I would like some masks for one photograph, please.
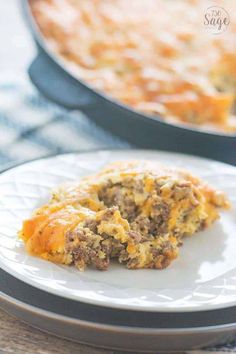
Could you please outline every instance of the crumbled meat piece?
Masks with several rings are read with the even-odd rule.
[[[142,237],[140,233],[134,231],[130,231],[129,234],[129,235],[131,238],[132,239],[137,243],[139,243],[141,241]]]
[[[142,236],[144,236],[148,235],[150,231],[151,225],[150,219],[146,216],[142,215],[139,215],[131,224],[131,228],[136,231],[142,234]]]
[[[97,231],[97,224],[96,220],[92,219],[89,219],[85,221],[84,226],[85,227],[89,228],[92,232],[96,233]]]

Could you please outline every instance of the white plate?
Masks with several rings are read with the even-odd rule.
[[[228,165],[209,160],[178,154],[149,151],[104,151],[76,154],[68,154],[35,161],[19,166],[0,175],[0,265],[4,270],[27,283],[41,289],[64,297],[98,305],[135,310],[158,311],[196,311],[213,309],[236,305],[236,168]],[[58,265],[30,256],[25,252],[24,245],[17,238],[17,232],[20,228],[23,219],[29,217],[34,209],[47,201],[52,187],[60,183],[80,178],[97,171],[112,160],[142,158],[159,161],[169,164],[184,167],[203,178],[217,188],[224,190],[230,198],[233,208],[229,211],[221,213],[221,218],[209,229],[185,240],[178,259],[165,270],[129,270],[121,265],[113,265],[105,272],[89,269],[82,273],[72,267]]]

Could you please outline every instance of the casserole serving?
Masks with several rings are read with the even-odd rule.
[[[61,186],[54,190],[50,201],[35,211],[30,219],[25,220],[19,235],[25,242],[27,251],[33,255],[55,262],[69,265],[74,264],[79,270],[83,270],[91,264],[100,270],[106,270],[109,266],[111,259],[116,259],[131,269],[151,268],[160,269],[166,268],[178,255],[179,249],[185,238],[197,232],[208,228],[219,216],[218,209],[226,209],[230,206],[223,192],[214,189],[189,173],[180,169],[167,167],[156,162],[141,160],[128,160],[112,163],[96,174],[68,184]]]

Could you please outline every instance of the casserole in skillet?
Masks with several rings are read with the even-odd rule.
[[[236,136],[234,130],[234,119],[226,114],[232,99],[232,92],[226,93],[220,93],[221,89],[217,89],[219,97],[217,107],[207,104],[209,98],[205,97],[197,108],[197,113],[200,107],[206,116],[205,122],[200,122],[200,116],[194,113],[194,117],[198,117],[194,124],[181,119],[181,125],[179,119],[170,114],[164,117],[163,108],[158,101],[155,106],[160,108],[162,114],[151,112],[147,113],[129,104],[125,104],[110,93],[100,89],[94,84],[78,76],[78,64],[73,64],[71,60],[65,60],[55,47],[55,41],[51,41],[43,35],[32,13],[32,8],[29,1],[22,0],[23,10],[38,48],[38,55],[29,68],[29,74],[31,79],[40,92],[53,101],[64,107],[74,110],[78,109],[83,112],[92,120],[106,129],[139,147],[152,148],[183,152],[208,157],[235,164],[236,160]],[[209,116],[209,106],[214,110],[219,110],[218,114],[223,118],[214,123],[214,115]],[[230,24],[225,33],[236,23],[231,15]],[[203,17],[199,21],[199,26],[203,27]],[[176,98],[175,94],[170,94],[169,99]],[[51,13],[51,17],[55,19],[55,14]],[[57,31],[50,25],[51,31]],[[191,101],[186,105],[191,108]],[[234,80],[234,76],[230,75],[230,79]],[[39,0],[39,7],[41,2],[47,0]],[[62,3],[68,4],[68,0]],[[230,7],[232,2],[227,3]],[[225,35],[222,32],[219,36]],[[222,71],[224,66],[220,66]],[[191,99],[191,94],[187,94]],[[216,38],[214,34],[210,35]],[[161,17],[159,12],[158,18]]]
[[[119,0],[110,1],[106,0],[93,0],[88,2],[81,0],[30,0],[33,14],[47,42],[54,52],[65,59],[65,65],[73,65],[74,71],[77,76],[97,89],[105,92],[123,103],[148,114],[158,114],[165,120],[197,125],[210,129],[221,130],[227,132],[236,131],[236,119],[232,115],[232,110],[235,98],[236,86],[236,27],[231,23],[226,32],[219,35],[207,33],[202,20],[206,11],[206,3],[202,0],[180,0],[174,1],[152,0],[137,0],[133,1]],[[233,15],[236,11],[236,2],[229,1]]]

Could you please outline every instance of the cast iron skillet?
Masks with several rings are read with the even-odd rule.
[[[22,6],[24,14],[38,49],[38,55],[30,66],[28,71],[31,79],[34,84],[40,92],[52,101],[62,106],[71,110],[79,110],[84,113],[97,124],[137,146],[143,148],[148,148],[187,153],[215,159],[236,165],[236,135],[221,134],[213,132],[206,132],[183,125],[179,126],[164,122],[158,117],[148,116],[120,103],[100,92],[93,89],[87,84],[74,77],[65,67],[58,57],[53,54],[46,46],[45,42],[36,24],[31,12],[28,0],[22,0]]]

